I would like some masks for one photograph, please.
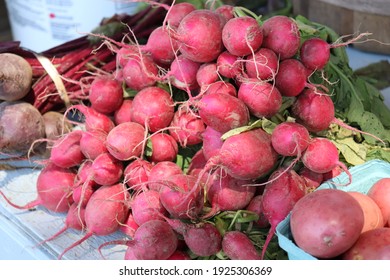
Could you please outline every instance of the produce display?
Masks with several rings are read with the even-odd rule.
[[[364,42],[369,33],[341,37],[328,27],[302,17],[279,13],[260,14],[249,8],[219,1],[145,1],[136,15],[116,15],[103,21],[99,27],[82,37],[38,54],[19,46],[18,42],[0,42],[0,166],[6,168],[9,161],[31,161],[40,168],[34,196],[25,206],[17,204],[0,189],[1,199],[13,207],[23,210],[44,209],[56,215],[63,215],[63,224],[55,235],[41,242],[50,243],[68,229],[80,231],[80,237],[58,255],[58,260],[93,236],[111,236],[120,230],[127,238],[103,241],[98,249],[104,259],[102,248],[114,244],[125,246],[125,260],[157,259],[287,259],[287,253],[277,244],[276,227],[291,213],[292,230],[301,229],[292,222],[299,218],[298,224],[311,221],[298,213],[317,212],[296,210],[309,205],[306,201],[320,196],[324,191],[315,189],[342,173],[348,176],[347,186],[355,181],[349,169],[372,160],[390,161],[390,109],[385,105],[380,91],[372,80],[356,74],[350,67],[345,48],[352,44]],[[390,241],[384,230],[390,220],[388,202],[375,202],[375,197],[389,197],[390,176],[379,190],[372,189],[372,203],[358,195],[336,190],[326,190],[329,194],[324,204],[335,205],[327,214],[342,221],[350,211],[354,219],[346,236],[338,239],[342,249],[318,256],[322,258],[335,258],[353,246],[359,246],[358,238],[374,229],[380,229],[385,244],[377,244],[381,254],[373,257],[389,258]],[[374,210],[381,215],[381,221],[371,226]],[[310,239],[302,235],[303,244]]]

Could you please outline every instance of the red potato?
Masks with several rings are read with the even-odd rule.
[[[238,231],[229,231],[224,234],[222,241],[222,250],[229,259],[234,260],[260,260],[261,258],[254,245],[247,235],[245,233]]]
[[[145,190],[135,195],[130,204],[131,209],[132,211],[132,215],[134,220],[139,226],[148,221],[153,220],[165,220],[162,216],[166,216],[168,213],[161,203],[160,198],[159,192],[152,190]]]
[[[374,200],[381,210],[383,217],[385,226],[389,226],[390,224],[390,178],[383,178],[381,179],[380,179],[376,182],[372,186],[367,193],[368,196]]]
[[[262,203],[264,215],[269,222],[271,226],[262,250],[261,258],[264,259],[266,251],[271,240],[275,234],[276,226],[283,220],[284,220],[293,208],[295,204],[305,196],[305,181],[292,169],[277,169],[270,176],[263,192]]]
[[[292,235],[295,242],[301,249],[317,258],[328,259],[336,257],[347,251],[358,239],[364,224],[364,214],[359,204],[354,198],[344,191],[336,189],[322,189],[308,194],[297,202],[291,212],[290,223]]]
[[[245,62],[245,72],[249,78],[258,79],[263,81],[270,80],[274,80],[279,66],[279,60],[275,52],[267,48],[259,48],[255,53],[250,55],[246,57]]]
[[[79,142],[80,149],[85,158],[87,158],[93,160],[98,156],[103,153],[109,152],[106,146],[106,140],[107,134],[106,132],[96,131],[83,131]]]
[[[167,222],[159,220],[152,220],[143,224],[135,231],[134,238],[126,244],[128,247],[125,254],[125,260],[166,260],[176,251],[178,244],[178,239],[175,233],[171,227]]]
[[[262,28],[263,30],[263,42],[262,46],[270,49],[274,51],[282,60],[284,59],[293,57],[298,51],[300,46],[300,38],[299,27],[293,19],[286,16],[280,15],[276,15],[278,16],[273,16],[263,22]]]
[[[254,196],[256,191],[256,186],[249,186],[252,182],[248,180],[242,180],[236,179],[227,174],[222,170],[217,170],[213,175],[212,180],[207,187],[206,196],[207,201],[210,203],[211,207],[210,211],[201,218],[206,219],[213,216],[220,211],[234,211],[244,209],[249,203]]]
[[[250,113],[258,118],[270,118],[278,112],[281,107],[282,103],[282,96],[277,88],[273,85],[267,82],[243,82],[240,86],[238,92],[238,98],[243,101],[248,108]]]
[[[177,157],[178,153],[178,143],[172,135],[165,133],[156,133],[149,138],[151,151],[147,156],[148,160],[153,163],[164,161],[175,161]]]
[[[68,211],[73,201],[72,196],[72,192],[76,175],[71,169],[65,169],[49,163],[40,172],[38,176],[36,185],[37,193],[37,198],[22,206],[12,203],[0,190],[0,194],[11,206],[21,210],[26,209],[31,209],[37,206],[41,206],[53,212],[63,213]]]
[[[179,42],[181,55],[193,61],[201,63],[214,61],[223,49],[222,36],[222,18],[216,13],[212,11],[203,9],[195,10],[187,14],[181,21],[176,31],[170,33],[173,39],[175,39]]]
[[[247,16],[233,18],[227,21],[222,30],[222,38],[223,44],[229,53],[236,56],[245,56],[255,52],[259,49],[262,44],[263,40],[263,34],[262,29],[259,23],[254,18]]]
[[[174,115],[174,103],[170,93],[159,87],[153,87],[147,87],[139,91],[134,98],[130,109],[131,121],[137,123],[148,128],[148,131],[155,132],[164,128],[168,126],[172,120]]]
[[[184,219],[197,219],[202,211],[204,203],[203,198],[204,197],[203,192],[191,192],[192,189],[196,181],[196,177],[190,175],[182,174],[176,174],[163,179],[163,184],[160,189],[160,200],[162,204],[169,213],[173,218]]]
[[[69,168],[74,167],[80,165],[85,158],[85,156],[81,150],[80,141],[84,132],[80,130],[74,130],[70,132],[55,140],[55,142],[50,149],[50,156],[49,160],[53,163],[60,167],[65,168]]]
[[[15,101],[20,100],[26,96],[31,90],[33,72],[31,66],[27,60],[21,56],[11,53],[1,53],[0,56],[1,65],[0,66],[0,100],[7,101]]]
[[[45,137],[45,125],[44,120],[40,112],[32,105],[23,101],[4,101],[0,103],[0,154],[17,155],[27,153],[35,141]]]
[[[195,113],[188,110],[185,107],[181,106],[176,111],[169,127],[169,133],[176,141],[181,147],[185,147],[194,145],[198,144],[202,142],[201,136],[206,127],[204,121],[198,116]]]
[[[122,84],[117,80],[112,77],[106,76],[96,76],[90,86],[88,97],[92,108],[101,113],[106,114],[110,114],[117,110],[121,105],[123,101],[123,93]]]
[[[357,240],[347,251],[342,254],[341,258],[344,260],[390,260],[390,228],[386,227],[384,228],[378,228],[369,230],[361,234]]]
[[[133,191],[144,190],[146,187],[149,179],[149,175],[152,168],[153,168],[153,164],[150,162],[141,158],[137,158],[129,163],[128,164],[125,168],[123,173],[124,175],[124,181],[130,189],[135,190]]]
[[[383,217],[381,210],[374,200],[367,195],[356,191],[347,192],[356,199],[361,207],[363,211],[364,217],[364,224],[362,229],[362,233],[369,230],[377,228],[380,228],[384,226],[384,222]]]
[[[236,97],[232,96],[228,94],[220,94],[216,92],[214,93],[208,93],[202,97],[197,105],[199,115],[205,124],[222,133],[224,133],[232,129],[240,127],[248,124],[250,117],[249,111],[247,107],[244,102]]]
[[[126,122],[118,125],[109,132],[106,139],[106,145],[109,153],[119,160],[124,161],[141,156],[145,142],[145,128],[141,124],[134,122]]]
[[[120,225],[124,223],[127,217],[129,211],[126,202],[128,198],[128,193],[122,184],[116,184],[114,185],[110,185],[102,186],[95,191],[86,205],[84,214],[85,218],[86,233],[83,237],[72,244],[63,251],[58,257],[59,260],[69,251],[94,235],[103,236],[111,234],[115,232],[119,229]]]

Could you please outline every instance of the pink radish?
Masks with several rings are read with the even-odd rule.
[[[245,71],[248,77],[261,80],[271,80],[275,79],[276,73],[278,72],[279,62],[278,56],[275,53],[275,52],[267,48],[259,48],[255,53],[250,55],[246,57],[245,62]]]
[[[172,120],[174,115],[174,103],[172,98],[170,94],[165,90],[159,87],[146,87],[138,92],[134,98],[132,104],[130,111],[132,121],[141,125],[148,128],[148,131],[155,132],[168,126]]]
[[[129,163],[128,164],[125,168],[123,173],[124,175],[124,181],[130,189],[137,191],[139,190],[143,190],[146,186],[148,182],[150,172],[154,165],[150,162],[141,158],[137,158]]]
[[[203,150],[203,154],[206,160],[207,160],[216,155],[220,152],[219,151],[223,144],[222,136],[223,134],[215,130],[209,126],[208,125],[202,134],[202,140],[203,138],[202,144]]]
[[[310,135],[307,129],[303,125],[293,122],[284,122],[277,125],[274,129],[271,137],[272,145],[276,152],[283,156],[297,156],[299,159],[309,144],[310,140]]]
[[[220,15],[224,19],[225,23],[229,20],[233,18],[234,18],[234,7],[233,5],[223,4],[215,9],[215,12]]]
[[[86,233],[83,237],[66,248],[58,257],[60,260],[68,251],[77,246],[89,238],[94,235],[103,236],[111,234],[118,230],[120,225],[124,223],[128,214],[128,208],[125,203],[129,194],[122,184],[102,186],[94,192],[85,208],[85,217]]]
[[[188,58],[183,55],[178,55],[171,63],[169,72],[165,75],[170,83],[177,88],[184,90],[190,93],[192,89],[193,90],[198,88],[199,86],[196,79],[196,75],[201,65],[201,63],[192,60]]]
[[[90,176],[90,180],[92,180],[100,185],[112,185],[119,182],[123,174],[123,162],[119,160],[113,156],[109,153],[104,153],[96,157],[92,163]]]
[[[135,231],[136,231],[139,226],[134,220],[131,210],[126,220],[124,223],[120,225],[119,230],[128,236],[132,238],[134,238]]]
[[[163,220],[162,216],[166,216],[168,213],[161,203],[160,198],[159,192],[152,190],[145,190],[135,195],[131,202],[131,206],[132,214],[134,220],[139,226],[148,221],[153,220]]]
[[[276,227],[282,220],[286,218],[289,213],[292,209],[296,202],[305,196],[305,182],[294,170],[290,169],[286,170],[282,169],[278,169],[271,174],[269,181],[264,190],[263,197],[263,204],[264,214],[271,226],[262,250],[261,258],[264,259],[268,245],[274,236]]]
[[[50,163],[39,172],[36,185],[37,191],[37,198],[22,206],[14,204],[6,197],[1,190],[0,193],[3,197],[11,206],[21,210],[33,208],[37,206],[41,206],[51,211],[60,213],[68,211],[73,202],[72,195],[72,191],[76,175],[72,169],[62,168]]]
[[[82,137],[83,132],[80,130],[74,130],[65,134],[59,138],[55,140],[55,142],[51,148],[50,152],[50,156],[49,160],[53,163],[60,167],[65,168],[69,168],[74,167],[80,164],[85,158],[84,154],[82,153],[80,145],[80,141]]]
[[[136,157],[140,157],[143,151],[143,147],[145,140],[144,134],[146,129],[140,124],[135,122],[126,122],[120,124],[113,128],[107,136],[106,141],[106,145],[109,152],[111,154],[117,159],[122,161],[129,160]]]
[[[243,101],[248,108],[251,114],[259,118],[270,118],[278,112],[281,107],[282,103],[282,96],[278,89],[273,85],[267,82],[243,82],[240,86],[238,92],[238,98]]]
[[[263,40],[263,34],[262,29],[259,23],[254,18],[247,16],[237,17],[231,19],[227,21],[223,28],[222,33],[222,37],[223,43],[229,53],[236,56],[245,56],[255,52],[259,49],[262,44]]]
[[[183,174],[183,172],[181,168],[175,163],[170,161],[163,161],[155,164],[151,169],[149,175],[148,181],[148,185],[149,189],[159,191],[165,184],[165,180],[170,178],[172,176],[179,174]]]
[[[202,89],[206,88],[211,84],[218,81],[219,79],[218,73],[217,70],[217,65],[214,61],[209,63],[205,63],[201,64],[197,72],[196,73],[196,81],[200,88]]]
[[[322,173],[315,172],[309,169],[305,166],[303,166],[298,172],[299,175],[305,180],[306,184],[307,192],[310,192],[314,190],[320,186],[324,180],[324,174]]]
[[[195,10],[187,14],[181,21],[176,31],[172,31],[171,34],[172,38],[177,40],[180,45],[180,51],[183,56],[195,62],[203,63],[215,60],[223,49],[222,38],[222,19],[218,14],[212,11],[203,9]]]
[[[117,110],[121,105],[123,101],[123,93],[122,84],[117,80],[111,77],[107,76],[96,76],[90,86],[88,98],[91,103],[91,107],[97,111],[104,114],[110,114]]]
[[[93,160],[98,156],[103,153],[108,152],[106,145],[106,140],[107,134],[106,132],[96,131],[83,131],[81,137],[79,145],[80,145],[80,149],[84,156],[89,159]]]
[[[132,103],[132,99],[124,99],[121,105],[114,113],[114,123],[117,125],[121,123],[131,121],[131,116],[130,111]]]
[[[186,15],[195,10],[196,10],[196,8],[192,3],[186,2],[179,2],[181,3],[176,3],[170,7],[167,12],[166,18],[167,24],[171,27],[178,27],[181,21]]]
[[[266,228],[270,226],[268,219],[265,217],[264,212],[263,202],[263,198],[262,194],[257,194],[259,195],[254,196],[249,203],[246,208],[246,210],[251,211],[255,213],[259,216],[259,218],[256,222],[259,227],[262,228]]]
[[[296,22],[291,18],[286,16],[280,15],[276,15],[278,16],[273,16],[264,21],[262,25],[263,33],[263,42],[262,46],[270,49],[274,51],[282,60],[284,59],[293,57],[297,53],[300,46],[300,37],[299,28]]]
[[[205,124],[222,133],[224,133],[232,129],[247,125],[250,119],[249,111],[247,107],[244,102],[237,98],[228,94],[220,94],[216,93],[209,93],[203,96],[197,105],[199,113],[201,118]]]
[[[210,84],[206,87],[203,89],[204,93],[205,94],[212,93],[223,94],[223,93],[231,95],[235,97],[237,96],[237,90],[235,86],[232,83],[224,81],[217,81],[215,82]]]
[[[232,54],[227,51],[223,51],[218,57],[216,62],[217,64],[217,70],[220,75],[226,78],[235,78],[241,76],[243,71],[243,64],[240,60],[238,56]]]
[[[286,59],[280,62],[278,72],[275,78],[275,85],[280,91],[283,96],[293,97],[299,95],[307,85],[307,69],[299,60],[292,58],[289,59]]]
[[[149,138],[151,151],[147,156],[148,160],[154,163],[164,161],[175,161],[177,157],[178,153],[178,144],[172,135],[165,133],[158,133],[151,135],[150,140]]]
[[[261,260],[260,256],[251,240],[249,238],[245,233],[238,231],[229,231],[224,234],[222,241],[222,250],[227,257],[232,260]]]

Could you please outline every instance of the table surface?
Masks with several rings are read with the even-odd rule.
[[[70,229],[65,232],[54,240],[40,245],[37,244],[56,233],[64,224],[65,218],[65,214],[52,213],[47,211],[41,207],[37,207],[34,211],[15,209],[4,202],[4,199],[0,198],[0,259],[17,260],[29,260],[38,259],[42,260],[51,259],[57,259],[58,255],[67,247],[74,242],[82,237],[84,233]],[[22,205],[31,200],[35,195],[35,184],[40,170],[33,167],[35,166],[26,162],[24,163],[14,163],[20,167],[26,166],[27,168],[12,170],[2,170],[5,168],[0,168],[0,189],[15,203]],[[109,236],[98,237],[94,236],[68,252],[62,259],[102,259],[102,257],[98,252],[96,248],[105,241],[123,239],[127,237],[123,234],[119,232]],[[354,69],[382,60],[390,60],[390,56],[367,53],[349,47],[347,51],[350,58],[350,66]],[[102,251],[106,259],[123,259],[125,253],[126,247],[122,245],[108,246]],[[390,88],[386,88],[383,92],[387,105],[390,107]]]

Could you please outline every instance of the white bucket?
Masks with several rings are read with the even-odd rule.
[[[110,17],[114,15],[124,13],[133,14],[137,11],[138,3],[122,2],[115,0],[6,0],[7,9],[12,32],[13,40],[21,42],[21,46],[37,52],[43,51],[71,40],[83,36],[87,32],[91,32],[101,21],[105,17]]]

